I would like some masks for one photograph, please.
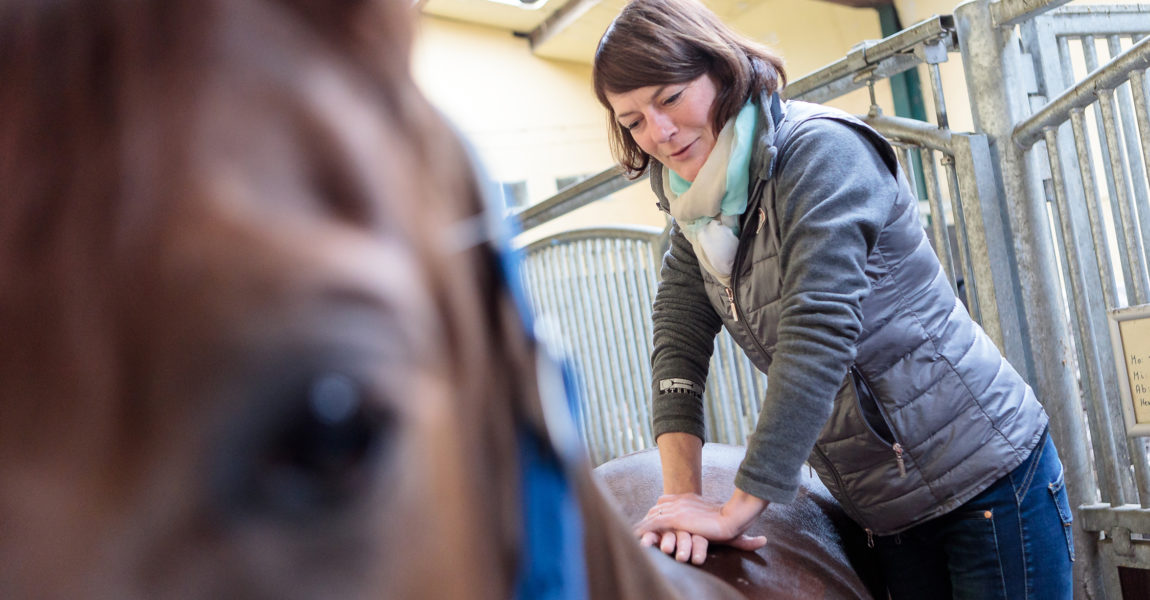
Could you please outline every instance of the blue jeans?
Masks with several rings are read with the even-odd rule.
[[[875,537],[875,548],[893,600],[949,598],[967,600],[1022,599],[1045,600],[1071,599],[1073,590],[1071,564],[1074,559],[1070,510],[1064,483],[1063,469],[1056,450],[1048,434],[1044,434],[1030,456],[1012,472],[954,511],[895,535]]]

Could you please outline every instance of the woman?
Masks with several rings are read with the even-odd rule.
[[[642,541],[682,560],[703,563],[709,542],[753,549],[765,541],[741,535],[751,520],[770,503],[794,499],[800,469],[806,459],[850,515],[864,530],[896,598],[1070,598],[1072,549],[1061,463],[1047,433],[1048,417],[1030,389],[958,302],[921,228],[915,199],[888,143],[866,125],[840,111],[778,98],[785,76],[780,58],[737,34],[694,0],[635,0],[624,9],[600,40],[592,70],[597,97],[608,110],[613,153],[633,177],[647,170],[661,209],[673,216],[672,236],[654,306],[653,423],[663,467],[665,495],[635,528]],[[759,420],[736,478],[736,492],[724,505],[707,504],[700,497],[700,454],[704,432],[702,394],[714,337],[723,325],[769,380]]]

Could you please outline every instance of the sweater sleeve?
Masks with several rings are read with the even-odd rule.
[[[786,147],[781,148],[776,169],[776,209],[780,235],[779,266],[783,274],[777,340],[768,374],[768,386],[755,431],[749,439],[746,456],[735,479],[737,487],[757,497],[773,502],[790,502],[797,494],[801,469],[830,414],[835,397],[856,354],[856,342],[862,328],[861,302],[871,289],[865,270],[868,258],[893,207],[899,185],[872,141],[848,124],[830,119],[814,119],[796,126]]]
[[[721,327],[721,320],[707,298],[698,261],[690,244],[682,234],[677,224],[672,224],[670,247],[663,259],[660,282],[653,305],[652,365],[653,431],[655,437],[668,432],[687,432],[705,440],[705,430],[702,391],[705,384],[715,337]]]

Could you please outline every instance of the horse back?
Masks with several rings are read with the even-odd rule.
[[[878,583],[868,565],[869,556],[859,529],[849,519],[819,480],[805,473],[797,498],[790,504],[770,504],[750,527],[747,534],[767,536],[767,545],[753,553],[721,545],[710,545],[706,563],[700,568],[733,586],[748,598],[837,599],[872,598],[868,583],[874,588]],[[596,478],[614,500],[628,523],[640,521],[662,493],[661,467],[657,450],[651,449],[621,457],[600,466],[595,470]],[[720,444],[705,444],[702,455],[704,498],[722,502],[732,495],[735,475],[744,455],[744,448]]]

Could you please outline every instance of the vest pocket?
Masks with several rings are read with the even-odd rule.
[[[852,365],[849,369],[852,383],[860,412],[865,423],[872,433],[887,445],[896,443],[895,437],[880,410],[876,399],[869,386],[856,366]]]
[[[907,474],[904,456],[904,449],[896,439],[879,406],[876,398],[865,379],[854,364],[849,369],[857,403],[861,417],[869,430],[886,445],[890,447],[895,457],[900,478],[905,478]]]

